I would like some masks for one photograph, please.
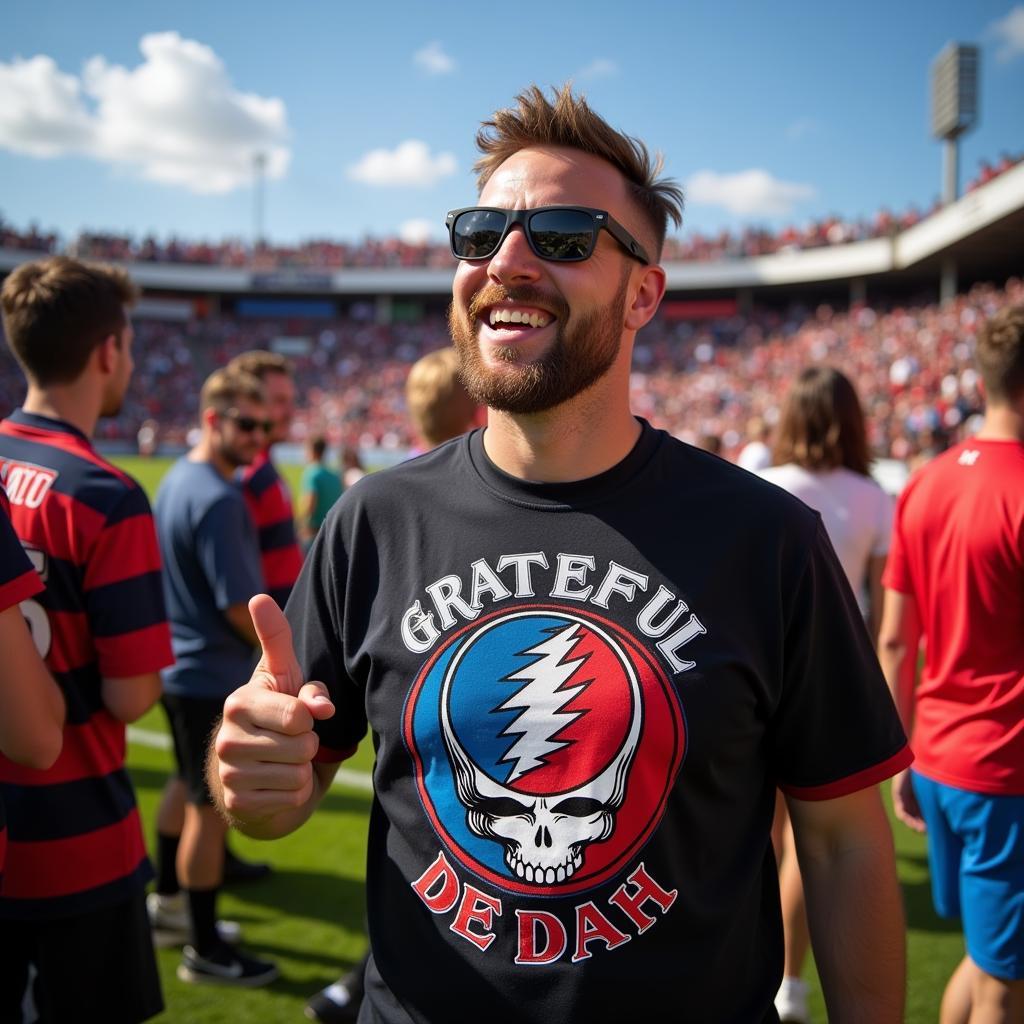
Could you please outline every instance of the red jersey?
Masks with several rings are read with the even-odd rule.
[[[55,764],[45,772],[26,768],[0,756],[0,788],[7,806],[9,829],[6,871],[0,902],[0,918],[57,918],[120,902],[151,877],[132,787],[124,766],[125,728],[102,704],[103,678],[124,678],[157,671],[173,662],[162,593],[160,558],[148,499],[135,481],[99,457],[86,436],[67,423],[19,411],[0,423],[0,477],[7,487],[13,526],[46,587],[35,600],[39,614],[28,616],[34,639],[68,704],[62,752]]]
[[[43,589],[42,583],[22,547],[9,521],[9,503],[4,489],[0,485],[0,613],[32,597]],[[0,888],[1,890],[6,846],[6,822],[3,803],[0,798]]]
[[[241,479],[247,506],[257,529],[264,581],[270,595],[283,608],[302,568],[303,556],[296,537],[292,499],[287,486],[270,460],[268,452],[263,452],[244,471]]]
[[[889,588],[915,597],[926,644],[925,665],[916,690],[912,744],[916,757],[915,769],[938,782],[975,792],[1024,795],[1024,444],[1013,441],[988,441],[972,439],[944,453],[913,476],[898,501],[894,531],[883,582]]]

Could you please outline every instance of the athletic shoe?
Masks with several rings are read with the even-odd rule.
[[[146,904],[155,946],[159,948],[180,947],[190,940],[191,934],[189,909],[184,893],[180,892],[173,895],[166,895],[153,892],[147,895]],[[217,925],[218,936],[226,943],[235,943],[240,939],[241,929],[238,922],[229,920],[218,920]]]
[[[178,965],[176,973],[180,981],[193,984],[213,984],[246,987],[257,987],[268,984],[278,977],[278,969],[274,963],[258,959],[243,953],[235,947],[222,943],[206,956],[200,956],[193,947],[186,945],[182,952],[182,962]]]
[[[782,1024],[810,1024],[810,1015],[807,1003],[808,987],[806,983],[799,978],[786,976],[783,980],[775,998],[775,1007]]]
[[[223,875],[223,881],[225,885],[254,882],[263,879],[271,873],[272,869],[268,863],[246,861],[240,858],[225,846],[225,855]]]
[[[328,1024],[356,1024],[362,1000],[362,992],[353,993],[346,983],[348,979],[342,979],[317,993],[308,1001],[304,1009],[305,1016],[310,1020]]]

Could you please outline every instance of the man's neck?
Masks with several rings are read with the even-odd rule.
[[[1019,411],[1016,407],[1009,405],[989,405],[986,410],[983,425],[975,437],[979,440],[995,440],[1024,442],[1024,412]]]
[[[63,421],[77,428],[87,437],[92,437],[99,417],[99,406],[93,396],[85,394],[81,388],[73,386],[69,387],[59,386],[44,389],[30,384],[22,407],[25,412]]]
[[[232,481],[234,477],[236,467],[218,454],[210,436],[204,435],[197,445],[190,450],[186,456],[189,461],[200,463],[209,463],[225,480]]]
[[[640,424],[629,410],[628,400],[624,394],[621,403],[609,402],[605,389],[594,389],[555,409],[538,414],[522,416],[490,410],[483,442],[488,457],[500,469],[517,478],[540,482],[569,482],[593,477],[615,466],[632,450],[641,432]]]

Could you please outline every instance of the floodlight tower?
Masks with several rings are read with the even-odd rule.
[[[976,126],[978,114],[978,87],[979,53],[977,46],[949,43],[933,61],[931,70],[932,88],[932,136],[944,141],[943,206],[955,202],[959,193],[959,137]]]
[[[254,187],[254,233],[253,246],[255,252],[264,240],[265,186],[265,175],[267,160],[265,152],[256,151],[253,155]]]

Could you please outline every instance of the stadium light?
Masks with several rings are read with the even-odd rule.
[[[254,229],[253,248],[254,252],[258,249],[264,239],[265,189],[265,173],[267,161],[266,153],[256,151],[253,155],[254,185]]]
[[[976,125],[978,117],[978,76],[980,59],[978,47],[973,45],[950,43],[933,59],[931,70],[932,136],[944,141],[943,204],[948,205],[957,199],[959,192],[959,137]]]

